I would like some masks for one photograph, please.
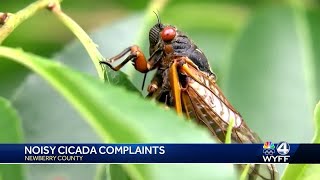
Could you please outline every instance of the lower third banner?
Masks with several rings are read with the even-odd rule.
[[[290,144],[286,142],[282,142],[275,144],[269,141],[262,144],[0,144],[0,163],[90,163],[320,163],[320,144]]]

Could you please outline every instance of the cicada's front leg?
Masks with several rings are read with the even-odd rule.
[[[109,59],[109,61],[100,61],[101,64],[104,64],[108,66],[115,71],[117,71],[121,69],[124,65],[130,61],[133,63],[134,68],[138,71],[142,73],[147,73],[151,68],[150,64],[148,62],[145,57],[143,52],[142,52],[138,46],[134,45],[132,46],[127,48],[119,54]],[[110,64],[118,60],[127,54],[128,52],[129,54],[125,59],[125,60],[115,67]]]

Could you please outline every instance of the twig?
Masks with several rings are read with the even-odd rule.
[[[97,46],[90,38],[86,33],[77,23],[64,13],[62,11],[60,7],[60,2],[63,0],[38,0],[30,5],[14,14],[6,13],[0,13],[0,44],[9,36],[14,29],[24,21],[33,15],[38,11],[44,9],[48,9],[54,13],[75,35],[78,38],[85,48],[94,64],[100,79],[104,80],[104,67],[99,64],[99,60],[100,61],[104,59],[100,52],[98,51]],[[106,75],[106,80],[109,81],[107,74]]]
[[[55,4],[50,4],[48,7],[49,10],[53,12],[53,13],[63,24],[69,28],[80,41],[83,45],[87,51],[91,59],[94,64],[97,71],[100,79],[104,80],[104,71],[103,67],[99,62],[105,58],[101,55],[101,54],[97,48],[97,46],[83,29],[71,18],[62,11],[58,2]],[[106,80],[109,81],[108,76],[106,76]]]
[[[3,24],[0,28],[0,45],[6,39],[15,28],[27,19],[35,14],[36,12],[45,8],[51,3],[58,3],[62,0],[40,0],[35,2],[23,9],[14,14],[6,13],[2,13],[1,19],[4,19],[2,22]],[[4,15],[6,15],[5,19]]]
[[[247,176],[249,173],[250,168],[251,164],[247,164],[244,169],[242,173],[241,172],[240,180],[246,180],[247,178]]]
[[[225,143],[228,144],[229,144],[233,141],[231,141],[231,136],[234,125],[234,123],[235,123],[233,118],[232,117],[228,126],[226,135],[225,139]]]

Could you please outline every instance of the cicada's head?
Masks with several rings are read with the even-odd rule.
[[[157,13],[155,13],[157,17],[158,21],[150,30],[149,33],[149,46],[150,44],[149,51],[150,55],[151,55],[156,51],[163,48],[165,43],[169,43],[173,40],[174,40],[177,35],[177,29],[173,26],[169,25],[165,25],[161,23],[160,19]]]

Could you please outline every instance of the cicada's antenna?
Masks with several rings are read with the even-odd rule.
[[[161,26],[161,22],[159,14],[159,13],[158,9],[157,12],[153,11],[156,16],[158,21],[159,27]]]

